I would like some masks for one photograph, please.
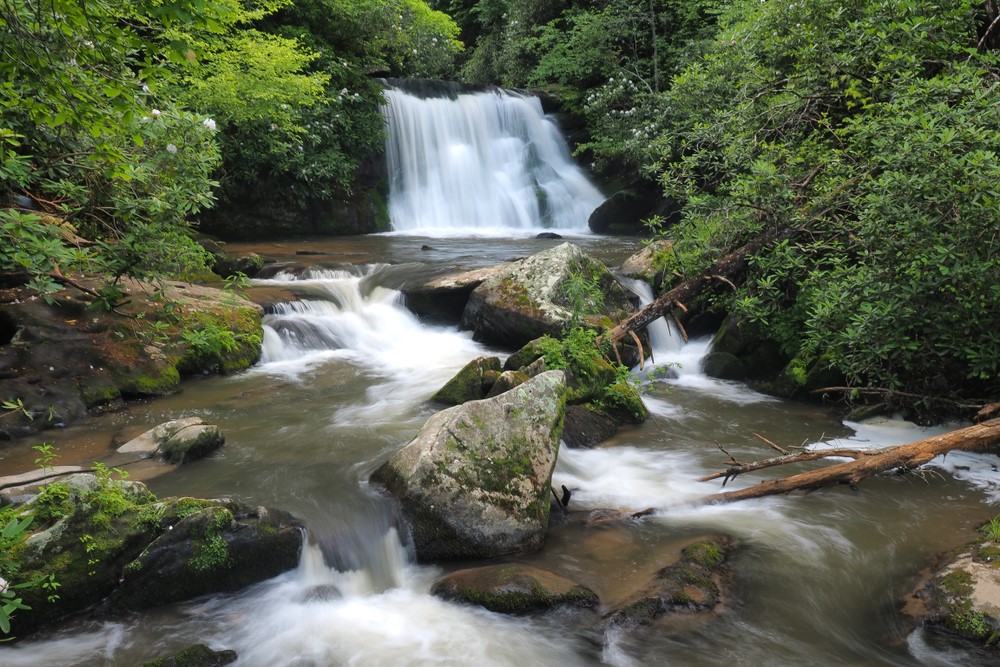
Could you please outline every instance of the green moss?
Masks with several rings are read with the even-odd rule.
[[[228,546],[223,537],[217,533],[210,533],[203,540],[196,543],[194,554],[189,561],[189,565],[196,570],[201,572],[224,567],[230,563],[230,555]]]
[[[693,562],[707,568],[713,568],[721,564],[725,557],[723,551],[717,543],[710,541],[705,541],[690,545],[683,550],[683,560]]]
[[[180,375],[178,369],[174,366],[166,366],[157,374],[145,372],[141,373],[135,377],[123,381],[121,388],[122,393],[155,396],[170,394],[176,390],[180,382]]]
[[[960,568],[956,568],[943,577],[938,584],[941,590],[946,593],[944,625],[953,631],[967,638],[979,641],[986,641],[992,638],[996,632],[988,616],[981,612],[974,610],[971,598],[974,588],[972,574]]]

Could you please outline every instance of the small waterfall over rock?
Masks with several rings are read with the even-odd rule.
[[[418,82],[395,82],[387,88],[385,112],[388,128],[386,151],[390,185],[389,212],[394,231],[430,235],[516,235],[551,229],[586,234],[588,217],[604,198],[574,163],[557,125],[544,115],[539,98],[527,94],[499,89],[464,92],[455,84],[433,82],[417,87]]]

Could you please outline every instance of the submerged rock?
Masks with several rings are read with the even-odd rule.
[[[457,571],[437,580],[432,589],[432,594],[445,599],[480,605],[489,610],[502,613],[521,614],[544,610],[563,605],[570,605],[591,608],[596,607],[599,602],[596,593],[582,585],[546,570],[523,564],[503,564]]]
[[[411,442],[393,454],[371,477],[401,500],[403,514],[411,525],[416,554],[421,561],[469,558],[486,558],[540,549],[547,533],[550,504],[549,491],[563,424],[566,392],[565,376],[561,371],[548,371],[499,396],[446,409],[432,416]]]
[[[516,349],[543,334],[556,335],[573,319],[572,302],[566,286],[576,275],[595,284],[603,296],[603,304],[582,304],[587,311],[596,312],[587,320],[592,324],[608,326],[627,317],[634,309],[633,296],[625,290],[604,265],[588,256],[576,245],[564,243],[549,250],[513,263],[500,272],[487,279],[471,293],[462,316],[462,326],[473,331],[476,339]]]
[[[142,667],[220,667],[235,662],[238,658],[236,651],[230,650],[215,651],[203,644],[192,644],[173,656],[151,660],[144,663]]]
[[[681,558],[677,563],[664,568],[658,573],[648,589],[621,605],[605,617],[609,627],[622,627],[627,628],[650,624],[666,615],[674,613],[707,612],[719,611],[723,597],[721,586],[727,559],[733,547],[732,539],[724,536],[716,536],[691,544],[683,550]]]

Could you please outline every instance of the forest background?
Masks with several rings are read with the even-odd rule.
[[[384,175],[371,168],[385,141],[380,77],[424,77],[543,90],[558,100],[566,115],[584,120],[577,154],[609,190],[654,187],[668,207],[645,221],[651,232],[673,238],[672,250],[659,258],[666,283],[699,274],[727,253],[757,238],[773,239],[754,254],[737,284],[694,305],[734,314],[745,328],[778,344],[801,379],[820,368],[834,372],[856,397],[868,392],[892,397],[915,414],[937,419],[1000,397],[1000,207],[999,15],[995,0],[731,0],[479,0],[145,0],[125,4],[101,0],[0,0],[0,282],[50,294],[79,274],[100,277],[97,306],[113,307],[123,278],[197,277],[206,271],[212,257],[196,242],[195,229],[228,238],[367,231],[385,228]],[[276,212],[267,225],[243,213],[249,208]]]

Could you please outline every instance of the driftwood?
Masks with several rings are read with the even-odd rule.
[[[976,452],[985,452],[1000,445],[1000,418],[995,418],[981,423],[907,444],[878,450],[833,450],[811,451],[784,455],[758,462],[742,464],[736,463],[725,471],[701,479],[705,480],[724,477],[726,481],[742,473],[785,464],[831,457],[848,457],[854,460],[839,463],[823,468],[763,482],[748,488],[711,495],[704,500],[710,503],[724,503],[787,493],[797,490],[811,491],[836,484],[846,484],[853,489],[863,479],[888,470],[912,471],[937,456],[953,450]]]

